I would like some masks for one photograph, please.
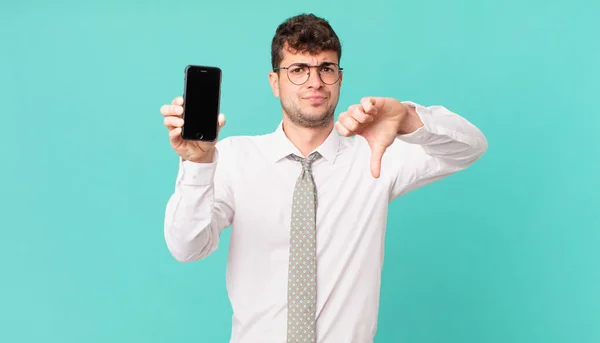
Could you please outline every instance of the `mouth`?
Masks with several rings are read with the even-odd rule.
[[[324,103],[327,99],[327,97],[321,96],[309,96],[305,97],[302,97],[302,99],[310,103],[315,104],[319,104]]]

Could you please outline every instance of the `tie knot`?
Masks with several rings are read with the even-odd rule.
[[[314,152],[311,154],[306,158],[303,158],[296,155],[292,155],[292,156],[296,161],[301,162],[304,171],[310,171],[312,166],[312,163],[321,155],[317,152]]]

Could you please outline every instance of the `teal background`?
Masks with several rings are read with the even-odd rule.
[[[418,1],[278,2],[186,1],[118,2],[113,0],[100,3],[23,1],[0,4],[0,98],[1,102],[0,169],[0,342],[46,343],[117,342],[228,342],[231,311],[225,288],[225,263],[229,229],[219,250],[204,261],[181,265],[169,255],[162,234],[165,204],[174,187],[178,159],[170,148],[159,107],[182,93],[185,64],[219,65],[223,70],[222,110],[229,120],[221,136],[267,133],[275,128],[281,118],[280,105],[269,89],[270,41],[277,25],[291,15],[309,11],[328,19],[342,39],[345,78],[337,114],[366,95],[390,96],[427,105],[441,104],[469,119],[485,133],[490,143],[486,155],[468,170],[400,198],[391,205],[381,299],[379,329],[375,342],[519,343],[600,342],[600,160],[598,95],[600,91],[599,1]]]

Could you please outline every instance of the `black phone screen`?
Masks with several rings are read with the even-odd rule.
[[[216,140],[218,131],[218,117],[220,109],[220,100],[221,70],[216,67],[194,66],[188,66],[185,71],[184,110],[183,114],[184,124],[182,130],[182,139],[193,140],[212,141]]]

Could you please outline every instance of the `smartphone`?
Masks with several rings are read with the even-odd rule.
[[[187,65],[185,69],[183,114],[184,124],[182,128],[181,136],[185,140],[216,141],[218,133],[218,116],[220,112],[220,104],[222,72],[220,68],[212,66]]]

